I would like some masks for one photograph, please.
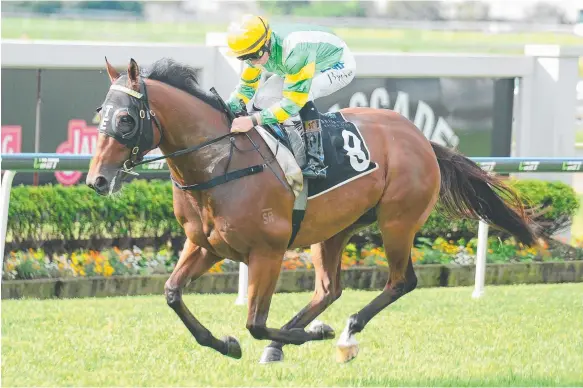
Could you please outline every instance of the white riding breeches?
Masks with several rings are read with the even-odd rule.
[[[356,63],[353,55],[345,45],[340,62],[330,68],[322,70],[314,76],[309,93],[308,101],[313,101],[318,98],[327,96],[341,89],[347,85],[354,79],[356,70]],[[254,97],[249,102],[247,109],[250,113],[253,107],[260,109],[267,109],[279,101],[283,98],[283,94],[284,78],[274,74],[263,83],[258,89]]]

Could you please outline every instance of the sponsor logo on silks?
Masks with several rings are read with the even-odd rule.
[[[322,73],[326,72],[332,69],[335,70],[340,70],[344,68],[344,62],[339,62],[330,67],[325,68],[320,71]]]
[[[519,171],[537,171],[538,167],[540,163],[539,161],[527,161],[523,162],[520,162],[519,167]]]
[[[39,170],[52,170],[56,168],[58,164],[60,159],[56,158],[41,157],[39,158],[35,158],[34,161],[33,168]]]
[[[484,171],[493,172],[496,166],[496,162],[492,161],[490,162],[479,162],[478,164]]]
[[[566,161],[562,163],[562,171],[580,171],[583,163],[579,161]]]

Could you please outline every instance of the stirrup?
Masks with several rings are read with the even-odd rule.
[[[328,167],[329,166],[319,169],[315,166],[311,165],[308,165],[302,172],[303,176],[308,179],[324,179],[328,176],[326,171]]]

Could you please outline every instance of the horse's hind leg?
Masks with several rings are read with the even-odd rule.
[[[165,285],[165,293],[168,305],[173,309],[200,345],[213,348],[222,354],[235,358],[241,358],[241,350],[237,340],[231,337],[226,337],[221,340],[214,337],[212,333],[199,322],[189,310],[184,303],[182,297],[182,290],[189,282],[195,280],[209,270],[220,258],[212,254],[205,249],[198,246],[187,239],[184,248],[178,261],[171,275]]]
[[[339,233],[326,241],[312,245],[311,250],[312,256],[312,260],[315,270],[315,289],[311,301],[298,313],[288,322],[281,329],[304,328],[326,309],[330,305],[341,296],[342,290],[340,282],[340,274],[341,256],[344,248],[353,232],[350,228]],[[262,363],[274,362],[283,360],[282,343],[278,342],[271,342],[265,349],[260,361]],[[334,338],[334,331],[327,325],[320,325],[311,329],[314,330],[323,330],[327,338]]]
[[[341,362],[349,361],[358,354],[358,344],[354,335],[360,332],[371,319],[386,307],[416,287],[417,281],[410,256],[416,229],[412,223],[406,223],[402,221],[390,222],[383,220],[379,216],[379,227],[381,231],[386,254],[389,265],[389,279],[380,295],[358,312],[350,317],[344,330],[341,334],[337,344],[337,360]]]

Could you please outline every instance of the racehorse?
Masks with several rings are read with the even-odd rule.
[[[291,248],[311,246],[315,277],[315,291],[309,303],[280,329],[267,327],[268,312],[292,230],[293,191],[284,183],[282,170],[256,129],[244,134],[230,132],[230,123],[221,99],[197,86],[195,69],[168,59],[161,59],[144,72],[132,58],[126,72],[119,73],[105,58],[111,85],[102,105],[98,139],[86,183],[99,194],[108,195],[119,190],[123,180],[150,150],[159,147],[167,161],[173,183],[173,206],[175,215],[185,232],[186,242],[174,270],[165,284],[165,299],[200,345],[210,347],[229,357],[241,358],[239,341],[229,335],[218,340],[189,310],[182,299],[182,289],[224,258],[247,263],[249,272],[247,329],[255,339],[272,341],[265,349],[261,362],[279,361],[283,359],[282,345],[335,338],[334,330],[326,324],[307,326],[341,295],[340,273],[342,252],[353,232],[375,221],[362,219],[364,214],[372,211],[378,223],[389,266],[388,282],[377,297],[349,318],[337,344],[338,361],[345,362],[357,356],[358,344],[355,337],[376,314],[416,287],[417,281],[411,258],[414,237],[438,202],[449,216],[481,220],[506,231],[526,245],[535,245],[536,237],[519,196],[499,178],[484,171],[475,163],[458,152],[427,140],[420,130],[400,114],[386,109],[352,108],[341,110],[342,115],[358,127],[378,167],[375,171],[308,201],[305,217]]]

